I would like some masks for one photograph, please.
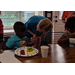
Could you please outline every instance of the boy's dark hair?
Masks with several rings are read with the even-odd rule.
[[[23,26],[25,24],[19,21],[15,23],[13,27],[15,31],[19,29],[19,25]]]
[[[75,17],[70,17],[67,21],[65,25],[65,30],[68,26],[68,29],[72,30],[75,26]]]

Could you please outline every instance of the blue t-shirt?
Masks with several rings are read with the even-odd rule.
[[[23,47],[27,45],[27,37],[26,36],[22,38],[18,37],[16,34],[10,37],[9,38],[7,42],[6,41],[6,46],[9,48],[15,49],[18,48]]]
[[[33,36],[27,31],[30,30],[36,34],[37,35],[38,35],[38,31],[37,33],[36,28],[40,20],[45,19],[46,19],[46,17],[40,16],[33,16],[25,23],[26,29],[26,35],[29,36]]]

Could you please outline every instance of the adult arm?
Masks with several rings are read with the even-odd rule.
[[[34,33],[30,30],[27,31],[34,36],[37,34]]]
[[[27,46],[32,46],[36,43],[38,38],[36,37],[31,37],[31,42],[28,43]]]

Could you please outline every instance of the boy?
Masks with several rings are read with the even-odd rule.
[[[69,44],[69,38],[75,38],[75,17],[69,17],[69,18],[66,23],[65,25],[65,29],[66,29],[62,36],[58,41],[58,44]]]
[[[27,44],[27,37],[25,36],[26,32],[25,33],[26,28],[24,24],[21,22],[17,22],[13,25],[15,26],[13,27],[16,34],[10,37],[6,43],[5,48],[4,46],[4,50],[9,49],[15,49],[21,47],[27,46],[28,45],[32,45],[34,43]],[[32,41],[33,43],[33,40]]]

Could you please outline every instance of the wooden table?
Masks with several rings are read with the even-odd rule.
[[[42,58],[41,54],[41,50],[42,49],[38,48],[39,52],[38,54],[32,57],[19,57],[15,55],[14,56],[23,63],[75,63],[75,46],[73,47],[67,46],[69,45],[63,45],[53,44],[49,46],[50,48],[49,47],[48,57],[46,58]],[[10,51],[13,55],[14,54],[14,50],[9,50],[9,53]]]

